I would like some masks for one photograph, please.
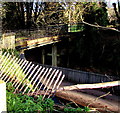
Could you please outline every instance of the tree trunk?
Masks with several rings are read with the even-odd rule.
[[[101,99],[98,97],[83,93],[79,92],[79,93],[75,91],[58,91],[60,92],[56,92],[56,96],[60,97],[67,100],[72,101],[74,103],[84,106],[89,106],[87,107],[92,108],[100,111],[106,113],[110,113],[110,111],[114,112],[115,113],[119,113],[120,108],[119,107],[119,102],[115,102],[106,100],[105,99]]]
[[[33,2],[28,3],[27,1],[26,4],[26,17],[27,15],[26,19],[27,17],[26,24],[27,29],[31,29],[30,28],[32,24],[32,14],[33,6]]]
[[[25,16],[24,7],[24,3],[20,3],[21,13],[21,23],[23,30],[25,27]]]
[[[117,10],[116,3],[113,3],[114,10],[117,18],[118,20],[118,24],[120,24],[120,16],[118,11]],[[118,3],[118,10],[120,6],[119,5]]]

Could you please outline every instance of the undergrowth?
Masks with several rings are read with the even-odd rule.
[[[25,95],[20,94],[22,93],[17,94],[13,94],[14,89],[11,84],[7,84],[7,109],[8,113],[22,113],[29,112],[27,113],[31,112],[30,113],[34,112],[35,113],[39,113],[44,112],[42,113],[51,112],[53,111],[54,101],[50,99],[46,99],[42,100],[42,96],[37,97],[35,98],[31,96]]]
[[[7,83],[7,110],[8,113],[54,113],[52,112],[57,113],[70,113],[68,112],[73,113],[85,113],[89,111],[90,109],[86,107],[82,108],[78,107],[79,108],[74,108],[70,106],[72,105],[67,105],[63,107],[65,108],[61,110],[57,108],[54,106],[55,104],[53,100],[51,99],[47,99],[47,98],[43,100],[42,101],[42,96],[34,97],[26,95],[20,94],[22,93],[16,94],[13,93],[15,89],[12,85],[11,83]]]

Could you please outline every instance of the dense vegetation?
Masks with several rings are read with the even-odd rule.
[[[18,112],[36,112],[36,113],[41,111],[46,112],[48,111],[51,112],[53,111],[53,107],[54,103],[51,99],[48,99],[42,100],[42,96],[36,97],[36,99],[32,97],[26,95],[18,94],[13,94],[14,89],[11,84],[7,84],[7,109],[9,113]]]
[[[66,26],[67,24],[70,25],[74,23],[81,23],[81,31],[77,33],[69,34],[70,36],[66,38],[68,39],[63,40],[63,43],[58,46],[60,57],[58,60],[60,59],[60,64],[57,66],[70,67],[68,68],[80,69],[102,73],[112,75],[119,75],[120,73],[119,69],[120,69],[120,35],[120,30],[119,32],[120,27],[119,22],[120,24],[120,5],[119,0],[118,1],[118,5],[115,3],[113,3],[113,9],[111,8],[114,12],[115,13],[109,16],[108,13],[110,13],[106,3],[102,2],[97,3],[87,2],[75,2],[63,3],[55,2],[57,3],[45,2],[8,2],[2,3],[3,7],[2,9],[3,25],[3,31],[10,30],[31,29],[40,29],[43,27],[51,25],[57,25],[62,24]],[[63,33],[67,27],[64,27],[59,31]],[[53,29],[53,35],[55,31]],[[109,19],[112,17],[112,20]],[[113,28],[108,28],[111,27]]]
[[[15,94],[13,93],[15,89],[14,86],[13,88],[11,83],[8,83],[7,86],[7,112],[10,113],[18,113],[25,112],[23,113],[27,112],[32,113],[32,112],[37,113],[47,113],[58,112],[58,113],[62,112],[69,113],[69,112],[82,113],[86,112],[90,110],[88,107],[82,108],[79,107],[75,108],[74,108],[69,105],[68,105],[62,109],[62,111],[53,105],[55,105],[55,104],[53,100],[51,99],[47,99],[47,98],[43,100],[42,97],[43,96],[34,96],[22,95],[21,93],[17,94]]]

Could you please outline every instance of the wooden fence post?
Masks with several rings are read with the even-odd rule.
[[[42,64],[45,64],[45,48],[43,46],[42,51]]]
[[[6,83],[4,81],[0,80],[0,113],[4,112],[2,111],[6,112],[7,111],[6,104]]]
[[[57,66],[57,47],[54,43],[52,46],[52,66]]]

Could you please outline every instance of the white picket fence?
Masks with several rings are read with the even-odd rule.
[[[43,100],[45,97],[49,97],[48,98],[54,94],[54,93],[59,87],[63,80],[65,76],[60,70],[51,68],[47,68],[43,66],[37,65],[31,62],[27,61],[23,59],[17,58],[14,56],[9,54],[9,53],[6,52],[2,55],[1,53],[0,58],[0,79],[4,80],[7,83],[11,82],[14,88],[15,86],[15,92],[22,92],[23,94],[32,95],[43,95]]]

